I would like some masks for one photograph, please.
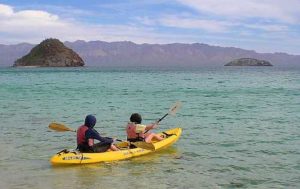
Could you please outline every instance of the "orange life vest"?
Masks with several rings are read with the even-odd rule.
[[[136,129],[136,124],[131,122],[130,121],[127,125],[126,130],[127,135],[127,139],[144,139],[145,137],[144,132],[137,132]]]

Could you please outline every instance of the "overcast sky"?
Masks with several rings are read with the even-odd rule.
[[[175,43],[202,43],[227,47],[235,47],[262,52],[283,52],[300,55],[300,0],[160,0],[115,0],[67,0],[63,1],[59,0],[0,0],[0,44],[15,44],[23,42],[38,43],[46,38],[52,37],[65,41],[85,40],[90,41],[96,40],[107,41],[131,41],[139,44],[144,43],[158,44]]]

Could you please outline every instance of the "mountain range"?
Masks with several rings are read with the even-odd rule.
[[[133,66],[162,66],[166,67],[171,66],[205,66],[209,65],[214,66],[222,66],[235,59],[242,58],[252,58],[269,61],[275,66],[300,66],[300,55],[292,55],[285,53],[259,53],[252,50],[246,50],[238,48],[213,46],[205,44],[196,43],[192,44],[175,43],[169,44],[137,44],[128,41],[118,42],[90,41],[88,42],[80,40],[73,42],[64,42],[65,45],[77,52],[84,61],[86,66],[105,66],[112,67],[116,66],[120,67]],[[36,44],[22,43],[21,44],[11,45],[0,45],[0,66],[12,66],[14,61],[28,53]]]

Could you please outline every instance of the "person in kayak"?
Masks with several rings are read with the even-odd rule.
[[[96,123],[96,117],[92,115],[87,115],[85,119],[85,123],[78,128],[77,133],[77,149],[81,152],[97,153],[106,151],[110,149],[114,151],[120,150],[112,143],[115,142],[115,139],[110,138],[106,137],[101,137],[99,133],[94,129],[94,127]],[[95,139],[101,142],[94,144],[94,139]]]
[[[130,142],[144,141],[148,143],[151,143],[151,139],[155,139],[159,141],[163,140],[164,138],[157,134],[148,132],[148,131],[153,129],[157,127],[158,125],[158,123],[156,122],[152,124],[146,125],[141,125],[142,119],[141,115],[137,113],[133,113],[130,118],[130,122],[127,125],[126,130],[127,136],[127,140]]]

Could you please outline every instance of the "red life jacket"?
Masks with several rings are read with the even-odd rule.
[[[77,145],[82,144],[87,144],[88,142],[85,137],[85,133],[89,128],[87,126],[83,125],[79,127],[77,131]]]
[[[135,124],[131,122],[129,122],[126,128],[127,138],[128,139],[141,139],[139,138],[144,139],[145,137],[145,136],[143,132],[141,133],[137,133],[136,130],[136,124]]]

